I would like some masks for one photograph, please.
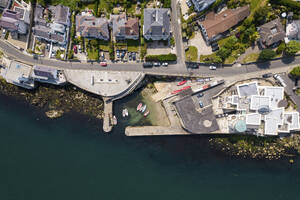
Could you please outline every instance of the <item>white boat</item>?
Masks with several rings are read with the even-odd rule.
[[[126,109],[123,109],[122,114],[123,118],[124,117],[128,116],[128,109],[124,108]]]
[[[147,117],[150,112],[148,109],[144,114],[144,117]]]
[[[140,111],[143,105],[142,103],[139,103],[137,107],[137,111]]]
[[[142,114],[146,109],[147,107],[145,104],[141,109]]]
[[[113,116],[113,125],[117,125],[117,120],[116,116]]]

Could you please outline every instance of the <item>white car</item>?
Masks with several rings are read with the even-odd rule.
[[[161,66],[163,66],[167,67],[168,65],[168,63],[166,62],[161,64],[163,65]]]
[[[211,65],[210,67],[209,65],[209,69],[212,70],[216,70],[216,66]]]
[[[160,66],[162,64],[158,62],[154,62],[153,65],[156,66]]]

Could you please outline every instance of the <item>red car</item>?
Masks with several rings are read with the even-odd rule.
[[[105,62],[100,62],[100,65],[104,67],[108,66],[107,65],[107,63]]]
[[[73,48],[74,53],[77,54],[77,47],[76,44]]]

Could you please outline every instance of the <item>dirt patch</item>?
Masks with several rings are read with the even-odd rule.
[[[210,46],[207,46],[207,45],[203,38],[201,33],[199,32],[195,32],[195,36],[191,39],[189,40],[188,44],[191,45],[195,46],[198,50],[198,56],[203,55],[208,55],[212,54],[212,50]]]

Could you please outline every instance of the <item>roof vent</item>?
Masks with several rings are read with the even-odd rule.
[[[227,16],[227,14],[224,14],[224,18],[228,17]]]

